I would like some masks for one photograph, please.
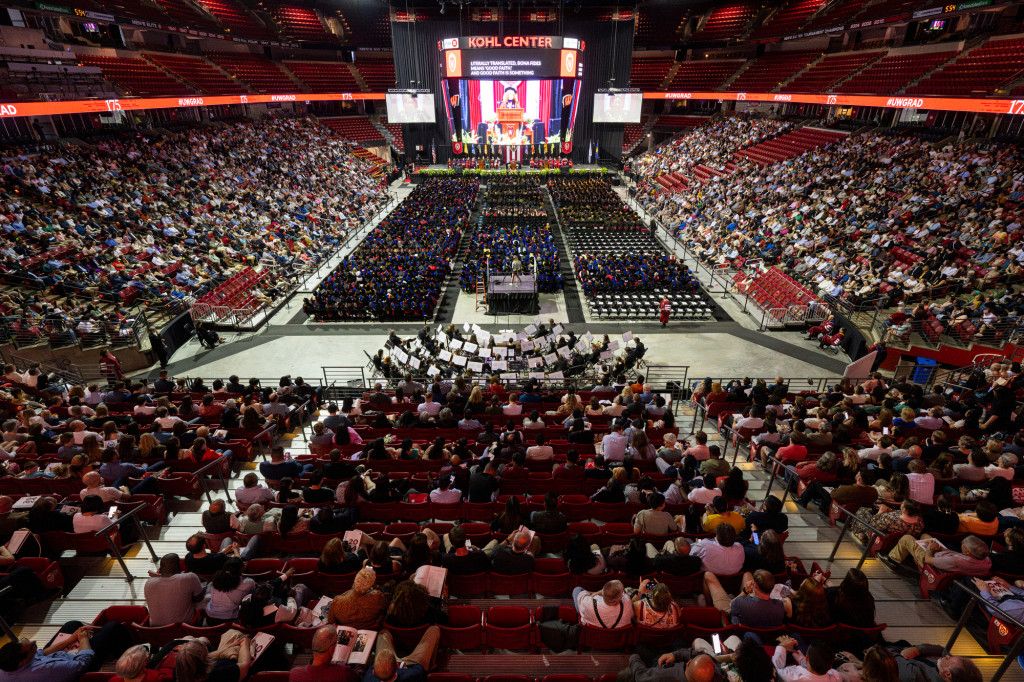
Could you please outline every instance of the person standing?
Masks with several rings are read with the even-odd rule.
[[[663,328],[666,327],[670,317],[671,311],[671,303],[667,297],[668,296],[663,296],[659,308],[660,312],[659,319]]]

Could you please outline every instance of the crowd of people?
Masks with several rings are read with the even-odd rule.
[[[953,143],[940,147],[906,134],[864,134],[810,150],[786,162],[763,166],[737,158],[735,172],[668,193],[654,179],[671,168],[670,152],[647,155],[635,164],[642,174],[636,197],[647,213],[675,232],[694,254],[709,264],[730,263],[737,266],[754,257],[775,265],[821,295],[853,304],[912,305],[916,301],[948,298],[946,313],[957,308],[956,324],[966,331],[964,340],[998,326],[1005,328],[1018,319],[1022,301],[1012,284],[1022,271],[1024,252],[1018,241],[1021,225],[1016,206],[1024,195],[1024,172],[1018,150],[995,143]],[[682,151],[683,166],[708,156],[723,160],[761,135],[782,129],[756,120],[739,119],[733,123],[719,122],[696,128],[669,146]]]
[[[475,291],[478,280],[485,275],[485,269],[489,267],[492,275],[510,275],[514,272],[532,274],[532,263],[536,263],[538,291],[542,293],[554,293],[562,289],[558,250],[550,226],[538,177],[526,174],[488,176],[478,225],[470,239],[469,253],[460,276],[461,288],[467,292]]]
[[[576,274],[581,283],[584,294],[591,297],[598,292],[615,292],[648,291],[667,287],[676,292],[699,292],[699,284],[696,278],[684,264],[668,253],[644,253],[624,254],[582,254],[574,256],[574,265]]]
[[[358,401],[324,405],[310,444],[331,449],[320,459],[290,460],[280,447],[233,492],[240,511],[232,514],[224,500],[214,500],[180,553],[165,553],[143,588],[151,628],[192,621],[200,611],[206,626],[231,625],[218,642],[192,640],[152,652],[132,646],[128,628],[114,621],[96,630],[71,621],[42,650],[26,639],[0,647],[0,679],[13,680],[42,669],[54,682],[70,681],[114,658],[120,679],[214,680],[243,678],[249,672],[288,669],[291,681],[356,678],[355,670],[330,661],[341,627],[382,630],[363,679],[388,681],[403,661],[407,680],[423,680],[436,663],[441,631],[449,619],[449,594],[428,590],[427,567],[443,567],[451,575],[521,575],[535,570],[546,538],[569,530],[557,493],[548,492],[535,512],[510,495],[488,524],[495,538],[476,544],[460,524],[440,534],[424,526],[408,540],[382,541],[364,533],[343,543],[361,505],[410,501],[490,503],[513,485],[528,487],[532,472],[551,470],[552,478],[573,485],[594,484],[593,503],[633,506],[629,523],[636,533],[671,537],[662,547],[636,538],[627,545],[600,547],[573,533],[561,555],[570,574],[607,578],[598,590],[574,589],[571,599],[581,625],[612,630],[637,624],[667,630],[684,622],[680,596],[650,575],[697,576],[698,602],[714,606],[740,629],[823,628],[838,622],[870,633],[876,619],[869,579],[856,567],[828,586],[828,574],[805,571],[784,549],[789,520],[777,496],[755,511],[742,468],[730,466],[703,431],[686,444],[671,429],[673,410],[642,376],[606,375],[590,389],[587,403],[574,391],[529,389],[515,396],[495,376],[485,392],[461,379],[436,381],[428,390],[409,376],[390,394],[378,387]],[[746,403],[728,422],[735,427],[763,428],[760,454],[799,464],[797,473],[810,484],[802,502],[861,504],[863,519],[902,537],[883,560],[902,572],[927,565],[956,571],[1002,610],[1024,609],[1021,588],[997,579],[974,584],[971,578],[1024,573],[1024,537],[1008,485],[1024,443],[996,403],[1024,377],[1017,365],[996,363],[980,390],[951,396],[873,377],[859,386],[846,381],[820,395],[791,397],[786,382],[738,381],[725,388],[707,380],[696,385],[694,401]],[[315,394],[300,381],[284,377],[277,388],[231,379],[208,386],[174,380],[164,373],[155,385],[118,383],[111,389],[76,387],[42,405],[29,400],[4,427],[3,477],[81,476],[81,505],[65,514],[53,498],[41,498],[27,513],[11,510],[11,498],[0,496],[0,540],[23,526],[35,532],[105,528],[109,503],[142,494],[167,463],[181,457],[204,461],[214,439],[188,417],[214,418],[228,428],[281,415],[280,407]],[[632,680],[663,679],[656,674],[677,663],[688,682],[709,682],[725,674],[740,682],[857,676],[864,680],[980,682],[980,674],[971,660],[929,645],[854,635],[838,649],[793,635],[766,642],[747,629],[744,637],[727,638],[720,650],[701,638],[664,650],[641,641],[622,674]],[[334,536],[318,555],[319,589],[284,576],[245,577],[245,562],[265,554],[263,537],[276,534],[284,541],[310,533]],[[253,660],[245,632],[283,622],[313,629],[313,662],[293,667],[282,644],[273,644]],[[580,627],[543,608],[537,616],[539,638],[554,652],[574,648]],[[363,431],[410,427],[456,428],[458,439],[361,440]],[[375,473],[376,460],[438,460],[438,475],[421,480]],[[19,568],[0,577],[0,585],[17,585],[19,601],[45,593],[33,573]],[[412,654],[398,659],[388,628],[427,626]],[[564,457],[555,455],[545,432],[553,424],[565,425],[570,446]],[[13,368],[6,368],[5,405],[28,387]],[[392,406],[416,399],[415,422],[390,421]],[[953,533],[964,532],[960,546],[927,544],[926,532]],[[23,454],[59,442],[60,447],[45,467]],[[864,429],[878,443],[854,450],[853,428]],[[978,404],[984,405],[984,422],[956,426]],[[349,588],[331,592],[330,577],[355,575]],[[131,414],[108,414],[106,404],[137,404]],[[995,550],[984,541],[1005,526],[1004,547]],[[198,408],[186,403],[190,389],[209,392]],[[946,428],[971,431],[954,444],[941,435]],[[953,499],[973,500],[974,511],[953,510]],[[244,545],[220,538],[234,531],[250,538]],[[156,414],[150,432],[141,433],[141,416]],[[949,610],[960,609],[952,592],[941,597]],[[651,462],[666,477],[662,484],[649,475]],[[808,443],[828,448],[812,460]],[[934,427],[924,440],[907,432]],[[17,560],[0,549],[0,566]],[[122,484],[129,478],[144,481],[129,491]],[[845,445],[841,466],[832,452]],[[939,493],[935,510],[921,510]],[[508,423],[500,431],[488,415]]]
[[[310,265],[322,261],[353,229],[369,219],[387,197],[381,182],[369,176],[370,165],[353,154],[351,143],[335,139],[313,119],[276,117],[209,127],[185,128],[153,138],[139,133],[115,135],[92,146],[62,146],[34,156],[11,156],[4,159],[3,213],[0,217],[0,276],[23,287],[0,302],[3,314],[24,334],[87,333],[97,321],[95,303],[110,304],[105,314],[123,320],[131,314],[121,305],[140,300],[150,305],[186,305],[246,266],[274,267],[276,286],[283,290]]]
[[[424,320],[432,315],[442,293],[442,288],[451,270],[479,185],[479,179],[461,178],[430,178],[421,184],[346,257],[303,303],[303,311],[316,321],[384,320]]]
[[[548,186],[563,229],[570,231],[577,229],[606,230],[639,230],[645,228],[636,212],[629,208],[612,189],[609,178],[601,174],[591,177],[574,176],[564,177],[552,177],[548,179]]]

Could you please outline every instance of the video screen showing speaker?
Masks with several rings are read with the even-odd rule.
[[[385,96],[388,120],[391,123],[434,123],[436,119],[433,93],[388,92]]]
[[[454,38],[439,41],[438,46],[443,56],[445,109],[452,141],[457,152],[473,150],[469,145],[519,146],[549,144],[561,145],[570,140],[578,107],[582,69],[580,55],[584,47],[583,42],[576,39],[553,36],[487,36]],[[561,149],[571,149],[571,144]]]
[[[641,92],[599,92],[594,95],[594,123],[639,123],[641,119],[641,112],[643,101]]]

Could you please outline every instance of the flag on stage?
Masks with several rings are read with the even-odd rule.
[[[432,163],[436,164],[437,162],[436,146],[435,141],[432,137],[431,151]]]
[[[593,142],[591,141],[588,145],[588,163],[592,163],[593,161]]]
[[[596,162],[599,158],[599,141],[598,139],[595,143],[595,160]]]

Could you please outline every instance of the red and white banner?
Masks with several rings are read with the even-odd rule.
[[[510,145],[503,147],[504,161],[506,163],[521,163],[522,159],[522,147],[518,145]]]

